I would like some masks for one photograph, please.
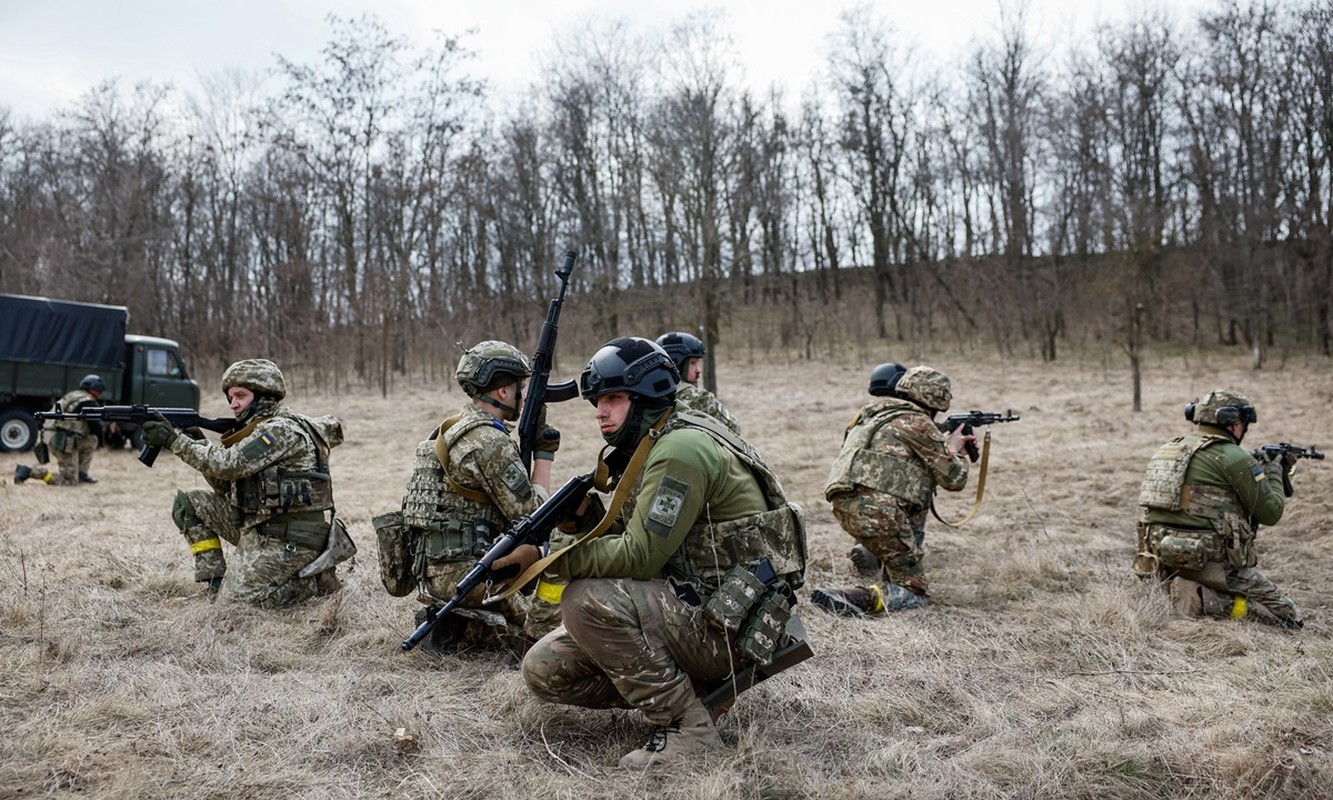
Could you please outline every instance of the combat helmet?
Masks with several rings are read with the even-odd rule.
[[[1190,402],[1185,408],[1185,419],[1197,425],[1211,425],[1225,428],[1237,422],[1252,424],[1257,422],[1257,413],[1248,399],[1240,393],[1222,389],[1215,389]]]
[[[90,392],[95,391],[99,393],[105,392],[106,387],[104,382],[98,374],[88,374],[80,381],[79,388]]]
[[[628,392],[632,402],[624,423],[615,431],[602,436],[607,443],[617,448],[626,448],[637,444],[652,425],[673,407],[680,375],[671,356],[657,343],[642,337],[620,337],[607,343],[592,356],[580,377],[580,394],[595,406],[598,398],[619,391]]]
[[[267,359],[246,359],[231,364],[224,373],[222,379],[222,390],[225,395],[231,387],[241,386],[249,389],[257,394],[269,395],[280,400],[284,398],[286,393],[285,379],[281,371],[275,363]]]
[[[896,393],[901,397],[917,404],[933,412],[947,411],[951,405],[952,397],[950,380],[945,374],[927,366],[915,366],[906,370],[896,384]]]
[[[656,342],[670,357],[681,375],[685,375],[685,363],[692,358],[703,358],[706,354],[706,348],[701,339],[687,332],[674,331],[663,334],[657,338]]]
[[[906,368],[895,362],[888,362],[877,366],[872,370],[869,380],[869,393],[873,396],[886,396],[891,397],[896,396],[896,388],[900,380],[906,372]]]
[[[527,356],[515,347],[505,342],[496,340],[484,340],[465,351],[460,358],[454,375],[459,384],[470,397],[478,397],[490,390],[528,378],[533,373]]]

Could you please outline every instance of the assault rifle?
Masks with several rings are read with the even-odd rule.
[[[202,417],[195,410],[186,408],[157,408],[145,405],[106,405],[102,406],[86,406],[74,412],[53,411],[36,413],[33,417],[43,420],[76,420],[88,422],[104,422],[129,423],[140,426],[147,421],[158,419],[158,414],[174,427],[179,429],[200,428],[223,434],[232,432],[236,427],[236,419]],[[148,467],[152,467],[161,448],[143,445],[137,458]]]
[[[532,458],[542,432],[539,428],[541,410],[547,402],[561,402],[577,397],[579,393],[577,382],[572,380],[552,386],[548,385],[553,363],[559,318],[570,275],[577,257],[577,250],[566,250],[563,265],[554,272],[561,282],[557,296],[549,302],[547,316],[540,333],[538,345],[533,358],[533,373],[529,380],[518,427],[518,437],[520,457],[525,469],[530,469]]]
[[[495,561],[508,555],[521,545],[547,542],[551,530],[560,523],[574,516],[584,498],[595,485],[594,472],[573,477],[545,502],[531,513],[519,519],[511,529],[493,543],[486,552],[457,583],[454,595],[441,606],[427,610],[426,617],[401,645],[403,651],[410,651],[428,636],[436,624],[455,609],[484,581],[488,586],[496,579],[492,569]]]
[[[968,412],[948,416],[944,422],[937,424],[941,431],[949,433],[961,426],[964,434],[971,435],[974,427],[1017,421],[1021,418],[1010,410],[1003,413],[973,410]],[[966,442],[965,449],[971,462],[976,462],[980,455],[974,442]]]
[[[1262,445],[1250,454],[1257,460],[1278,460],[1284,455],[1290,455],[1296,458],[1303,458],[1321,460],[1325,459],[1325,453],[1318,451],[1313,444],[1308,449],[1292,444],[1283,442],[1283,443]]]

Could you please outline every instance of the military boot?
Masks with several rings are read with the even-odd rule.
[[[883,595],[882,600],[886,611],[908,610],[922,608],[931,604],[928,596],[917,594],[906,588],[894,583],[888,583],[886,586],[887,592]]]
[[[859,617],[883,611],[885,607],[882,591],[878,586],[873,585],[866,587],[852,587],[837,589],[817,589],[812,592],[811,599],[815,605],[829,612],[844,616]]]
[[[32,474],[32,468],[26,465],[18,464],[15,468],[15,472],[13,482],[15,485],[24,483]]]
[[[849,557],[859,577],[868,580],[877,580],[881,578],[882,570],[881,563],[877,556],[862,544],[856,544],[849,553]]]
[[[92,484],[97,483],[96,479],[83,472],[78,472],[78,482]]]
[[[653,727],[644,746],[627,754],[620,759],[619,766],[629,769],[645,770],[679,761],[723,746],[722,741],[707,709],[696,699],[685,713],[667,725]]]

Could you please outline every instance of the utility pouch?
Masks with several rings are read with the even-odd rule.
[[[1163,567],[1181,570],[1202,570],[1207,561],[1207,549],[1202,538],[1178,536],[1166,532],[1157,543],[1157,555]]]
[[[792,592],[785,582],[779,581],[768,587],[745,619],[739,635],[735,643],[735,648],[738,653],[762,666],[767,666],[772,663],[775,650],[782,638],[792,614]]]
[[[765,584],[749,569],[739,564],[733,566],[724,576],[718,588],[704,605],[703,614],[710,626],[724,633],[737,634],[751,610],[765,593]]]
[[[68,451],[71,437],[69,436],[68,432],[62,429],[56,429],[52,436],[50,449],[58,453],[64,453]]]
[[[36,460],[39,464],[48,464],[50,459],[48,447],[45,442],[39,441],[33,448],[33,453]]]
[[[418,582],[414,568],[414,553],[419,534],[403,522],[401,510],[375,516],[372,521],[378,538],[380,572],[383,585],[392,596],[404,597],[416,589]]]

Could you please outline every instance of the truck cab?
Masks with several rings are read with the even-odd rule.
[[[162,407],[199,409],[200,390],[197,382],[188,375],[179,353],[179,346],[175,341],[156,337],[128,334],[125,336],[126,348],[126,374],[116,404],[144,404]]]

